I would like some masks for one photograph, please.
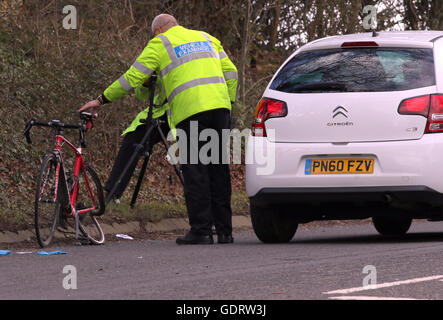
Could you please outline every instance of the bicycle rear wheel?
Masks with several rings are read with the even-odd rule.
[[[80,219],[79,228],[83,235],[89,239],[92,244],[103,244],[105,241],[105,237],[98,220],[95,215],[104,211],[105,208],[103,190],[98,176],[94,170],[88,165],[85,165],[86,171],[80,170],[78,182],[78,194],[76,204],[77,210],[85,209],[95,207],[93,211],[80,215]]]
[[[57,163],[56,158],[53,153],[48,153],[44,157],[37,180],[37,187],[35,197],[35,209],[34,213],[35,229],[37,241],[41,247],[48,246],[53,237],[57,224],[57,220],[60,210],[60,202],[56,193],[57,188],[56,184],[58,180],[57,177]]]

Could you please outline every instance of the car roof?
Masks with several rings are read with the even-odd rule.
[[[384,32],[377,32],[375,37],[372,32],[343,35],[327,37],[313,41],[301,47],[300,51],[319,49],[338,48],[345,42],[368,41],[374,41],[381,47],[390,47],[433,48],[433,41],[443,36],[443,31],[388,31]]]

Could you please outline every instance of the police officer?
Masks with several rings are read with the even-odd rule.
[[[202,145],[198,135],[190,133],[196,129],[198,133],[206,129],[213,129],[219,134],[230,126],[230,118],[231,104],[235,102],[237,86],[237,69],[226,54],[219,40],[205,32],[187,29],[179,25],[173,15],[161,14],[154,18],[151,28],[155,36],[148,44],[129,70],[110,86],[96,99],[85,104],[79,111],[99,108],[106,103],[115,101],[147,81],[154,72],[158,74],[171,110],[172,123],[179,129],[186,133],[188,160],[200,152]],[[184,178],[184,187],[185,197],[191,229],[187,234],[176,239],[177,244],[212,244],[213,240],[211,227],[215,225],[219,243],[233,243],[232,233],[231,186],[229,164],[216,161],[205,165],[199,158],[196,164],[190,161],[181,164]],[[218,138],[221,158],[225,150],[221,136]]]

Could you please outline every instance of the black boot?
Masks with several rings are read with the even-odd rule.
[[[233,243],[234,241],[232,234],[218,234],[218,243],[220,244]]]
[[[185,236],[181,236],[177,237],[176,242],[178,244],[212,244],[214,243],[212,235],[200,235],[190,232],[188,232]]]

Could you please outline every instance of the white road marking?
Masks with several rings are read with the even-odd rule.
[[[355,292],[370,290],[374,290],[389,287],[402,285],[422,282],[436,280],[443,279],[443,275],[438,275],[434,276],[431,276],[427,277],[417,278],[406,280],[391,282],[384,283],[375,285],[371,285],[359,287],[337,290],[322,293],[325,294],[347,294]]]
[[[406,298],[400,298],[386,297],[366,296],[338,296],[334,297],[330,297],[327,299],[338,300],[422,300],[424,299]]]

